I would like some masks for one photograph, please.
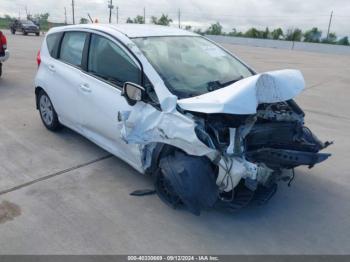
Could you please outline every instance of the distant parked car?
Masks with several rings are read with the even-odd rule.
[[[6,61],[9,57],[9,51],[7,49],[7,40],[4,34],[0,30],[0,78],[2,74],[2,63]]]
[[[21,32],[25,35],[30,34],[28,33],[33,33],[38,36],[40,35],[40,27],[33,22],[34,21],[26,20],[16,20],[10,25],[10,29],[13,35],[14,34],[17,32]]]
[[[318,152],[330,144],[321,142],[304,124],[304,113],[293,99],[304,90],[304,79],[299,70],[282,70],[258,74],[235,56],[211,41],[194,33],[174,28],[151,25],[106,25],[96,24],[60,27],[49,30],[37,56],[38,70],[35,81],[36,105],[46,129],[54,131],[63,125],[75,130],[108,151],[124,160],[140,172],[154,176],[156,191],[162,200],[174,207],[185,207],[196,215],[200,210],[214,206],[225,207],[231,210],[246,206],[251,202],[261,204],[267,202],[276,192],[278,180],[294,179],[293,168],[302,165],[312,166],[327,159],[331,154]]]

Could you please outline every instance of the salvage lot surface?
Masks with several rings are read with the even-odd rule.
[[[0,82],[0,192],[0,234],[0,254],[95,254],[174,253],[256,254],[350,254],[350,183],[348,161],[350,157],[350,122],[349,111],[350,56],[330,55],[282,50],[224,45],[260,72],[284,68],[299,68],[305,76],[307,88],[297,101],[305,110],[307,125],[322,139],[336,140],[334,145],[326,150],[334,155],[327,161],[310,170],[303,168],[297,169],[297,177],[290,188],[282,183],[273,199],[265,206],[248,208],[233,214],[213,210],[205,211],[198,218],[187,212],[170,209],[155,196],[136,197],[128,196],[131,191],[152,187],[152,180],[139,174],[126,164],[72,131],[65,129],[58,133],[51,133],[44,128],[34,105],[33,81],[36,70],[35,56],[41,44],[42,37],[16,35],[11,37],[6,31],[12,58],[4,65],[4,74]],[[51,175],[57,175],[29,185],[24,184]]]

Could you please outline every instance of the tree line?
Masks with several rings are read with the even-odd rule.
[[[281,40],[310,42],[315,43],[323,43],[345,45],[350,45],[348,36],[338,38],[335,32],[331,32],[325,36],[324,36],[322,31],[315,27],[309,30],[303,31],[298,28],[290,28],[285,31],[281,28],[269,29],[267,26],[265,30],[260,30],[253,27],[244,32],[238,30],[234,28],[229,32],[224,32],[222,25],[218,22],[212,24],[205,30],[197,29],[192,31],[192,27],[188,25],[183,26],[184,29],[203,35],[222,35],[238,37]],[[49,26],[48,17],[49,19],[49,13],[44,13],[42,14],[28,15],[27,19],[35,21],[41,26],[42,30],[47,30]],[[162,14],[159,18],[154,16],[151,17],[151,23],[161,25],[169,26],[173,21],[168,15]],[[125,22],[128,23],[145,24],[145,18],[138,14],[135,18],[128,17]],[[5,15],[4,18],[0,17],[0,27],[7,27],[15,18]],[[90,21],[85,18],[81,18],[79,23],[87,23]],[[51,27],[54,24],[50,23]],[[56,25],[62,25],[61,23]]]
[[[265,30],[260,30],[253,27],[244,32],[239,31],[234,27],[231,32],[224,32],[222,25],[218,22],[212,24],[205,30],[197,29],[193,31],[191,25],[185,25],[183,28],[194,32],[203,35],[221,35],[241,37],[278,40],[297,41],[309,42],[314,43],[323,43],[345,45],[350,45],[348,36],[346,36],[338,39],[336,33],[331,32],[326,36],[323,37],[322,31],[315,27],[309,30],[303,32],[300,28],[293,28],[289,29],[284,32],[282,28],[278,28],[270,30],[267,26]],[[169,26],[173,21],[168,15],[162,14],[163,15],[159,18],[152,16],[151,19],[151,23],[161,25]],[[138,15],[134,18],[127,17],[126,23],[133,23],[144,24],[145,21],[143,16]]]
[[[231,36],[252,38],[267,39],[308,42],[315,43],[323,43],[345,45],[350,45],[348,36],[345,36],[338,39],[336,33],[332,32],[323,37],[322,31],[315,27],[309,30],[303,31],[298,28],[294,28],[288,29],[284,32],[282,28],[278,28],[270,30],[267,26],[265,30],[259,30],[253,27],[244,32],[237,31],[234,27],[230,33],[223,32],[223,26],[218,22],[216,22],[207,29],[203,31],[199,29],[194,31],[199,34],[216,35],[224,35]]]

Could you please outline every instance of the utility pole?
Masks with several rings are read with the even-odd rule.
[[[28,20],[28,9],[26,4],[25,7],[26,17]]]
[[[109,11],[109,23],[113,22],[111,21],[112,17],[112,9],[114,8],[113,5],[113,0],[110,0],[108,5]]]
[[[146,19],[145,21],[146,17],[146,10],[144,6],[143,11],[143,16],[144,24],[146,23]]]
[[[330,17],[328,28],[327,35],[327,39],[328,41],[329,37],[331,25],[333,15],[333,11],[332,10]]]
[[[179,8],[178,11],[178,27],[181,28],[181,12]]]
[[[72,19],[74,25],[75,23],[75,5],[74,0],[72,0]]]
[[[91,23],[95,23],[94,22],[89,13],[87,14],[89,18]]]
[[[116,9],[116,13],[117,25],[119,22],[119,8],[117,5]]]
[[[66,7],[64,7],[64,11],[65,21],[65,25],[67,25],[67,12]]]

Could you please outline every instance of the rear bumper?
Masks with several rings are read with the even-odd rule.
[[[10,55],[10,54],[8,50],[5,50],[5,55],[4,56],[0,56],[0,62],[5,62],[7,59],[8,61],[8,59]]]

